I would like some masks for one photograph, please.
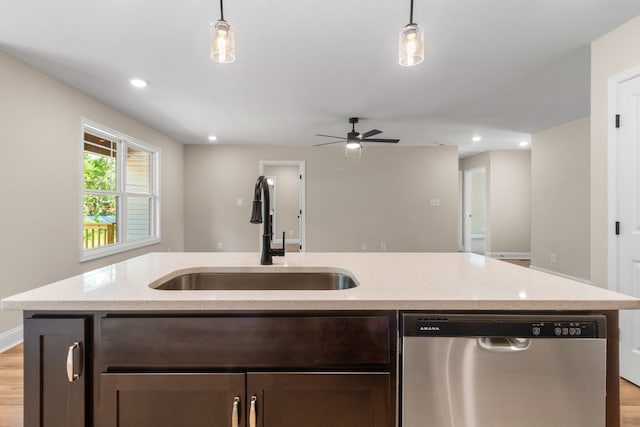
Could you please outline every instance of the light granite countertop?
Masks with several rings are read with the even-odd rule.
[[[229,310],[570,310],[612,310],[640,308],[640,299],[482,256],[466,253],[291,253],[283,257],[274,257],[274,266],[259,266],[259,253],[150,253],[63,280],[3,299],[1,303],[2,310],[43,310],[104,311],[123,310],[144,311],[155,310],[206,311]],[[150,288],[150,284],[179,271],[237,271],[247,268],[254,270],[279,271],[307,270],[312,271],[337,270],[349,272],[357,281],[358,287],[343,290],[301,291],[163,291]]]

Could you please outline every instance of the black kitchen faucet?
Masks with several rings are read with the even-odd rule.
[[[285,256],[285,234],[283,231],[282,249],[271,249],[271,243],[272,235],[270,209],[270,194],[266,176],[259,176],[255,185],[254,193],[254,197],[250,222],[256,224],[264,223],[262,240],[261,265],[272,265],[272,256]],[[262,201],[262,194],[264,194],[264,205]],[[262,213],[261,206],[263,207]]]

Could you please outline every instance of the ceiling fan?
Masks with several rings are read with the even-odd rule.
[[[348,120],[352,127],[352,131],[347,133],[347,138],[343,137],[323,134],[316,134],[316,136],[326,137],[338,139],[339,140],[326,143],[316,144],[314,147],[346,142],[346,148],[351,149],[357,149],[362,148],[362,142],[391,143],[398,143],[400,139],[374,138],[370,138],[383,132],[377,129],[373,129],[362,134],[355,131],[355,125],[360,120],[356,117],[352,117]]]

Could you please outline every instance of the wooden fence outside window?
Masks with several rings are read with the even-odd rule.
[[[108,223],[86,222],[83,225],[83,244],[85,249],[90,249],[112,244],[115,243],[115,223]]]

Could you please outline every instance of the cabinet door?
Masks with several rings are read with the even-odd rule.
[[[245,418],[243,410],[245,391],[245,375],[241,373],[218,374],[211,373],[107,373],[101,375],[100,421],[102,427],[229,427],[234,425],[237,420],[237,426],[243,426]]]
[[[250,420],[255,415],[256,427],[355,427],[391,427],[395,425],[392,414],[390,390],[390,374],[384,373],[247,373],[247,413]],[[248,425],[253,425],[249,420]]]
[[[25,427],[81,427],[85,426],[86,408],[85,391],[89,384],[86,379],[90,376],[84,371],[87,338],[85,334],[87,319],[76,318],[72,319],[46,318],[25,319],[24,330],[24,415]]]

